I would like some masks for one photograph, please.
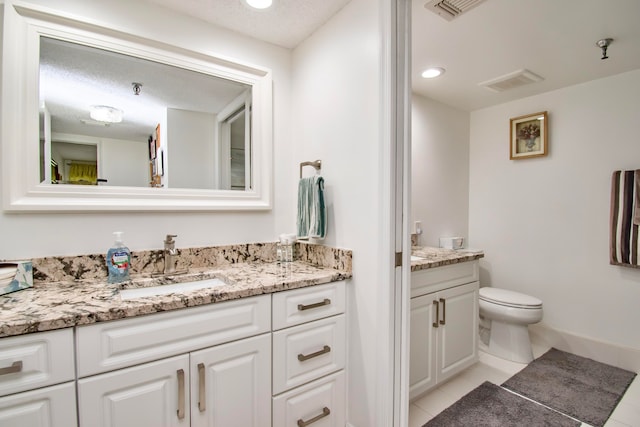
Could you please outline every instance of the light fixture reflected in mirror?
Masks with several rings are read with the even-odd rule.
[[[441,67],[432,67],[427,69],[420,75],[424,78],[434,78],[442,75],[445,71],[445,69]]]
[[[95,120],[100,122],[109,123],[118,123],[122,122],[123,118],[123,111],[119,109],[113,107],[101,105],[95,105],[90,107],[90,117]]]
[[[269,8],[272,4],[272,0],[245,0],[248,5],[256,9],[264,9]]]

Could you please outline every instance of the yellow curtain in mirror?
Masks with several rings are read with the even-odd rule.
[[[73,184],[96,185],[97,181],[97,165],[95,164],[71,163],[69,169],[69,182]]]

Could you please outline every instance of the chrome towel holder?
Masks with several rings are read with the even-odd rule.
[[[304,165],[305,166],[310,166],[315,167],[316,171],[320,171],[321,169],[321,160],[318,160],[314,161],[309,161],[300,163],[300,178],[302,178],[302,173]]]

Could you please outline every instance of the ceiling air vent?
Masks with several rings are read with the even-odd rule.
[[[437,14],[446,20],[450,21],[465,12],[482,3],[487,0],[432,0],[425,3],[425,8]]]
[[[543,78],[525,69],[521,69],[503,76],[483,82],[477,84],[495,92],[502,92],[506,90],[513,89],[528,84],[538,82],[544,80]]]

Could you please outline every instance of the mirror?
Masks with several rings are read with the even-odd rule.
[[[3,115],[2,156],[7,160],[3,165],[3,177],[7,190],[3,192],[4,209],[8,211],[163,210],[210,210],[267,209],[271,208],[272,94],[270,70],[144,39],[54,14],[37,6],[12,5],[5,9],[5,37],[18,41],[5,51],[3,65],[3,91],[8,107]]]
[[[250,150],[250,126],[245,134],[244,123],[233,120],[233,140],[223,133],[229,132],[224,124],[229,118],[217,119],[219,114],[231,105],[243,113],[234,115],[244,117],[244,112],[250,104],[251,86],[246,84],[164,64],[57,39],[40,37],[39,88],[41,109],[45,110],[49,120],[41,122],[40,134],[42,139],[41,156],[44,162],[41,182],[66,185],[93,184],[120,186],[246,190],[245,171],[249,176],[251,165],[239,153]],[[91,117],[98,107],[110,108],[119,113],[117,117]],[[57,168],[51,176],[46,172]],[[62,152],[56,146],[65,148]]]

